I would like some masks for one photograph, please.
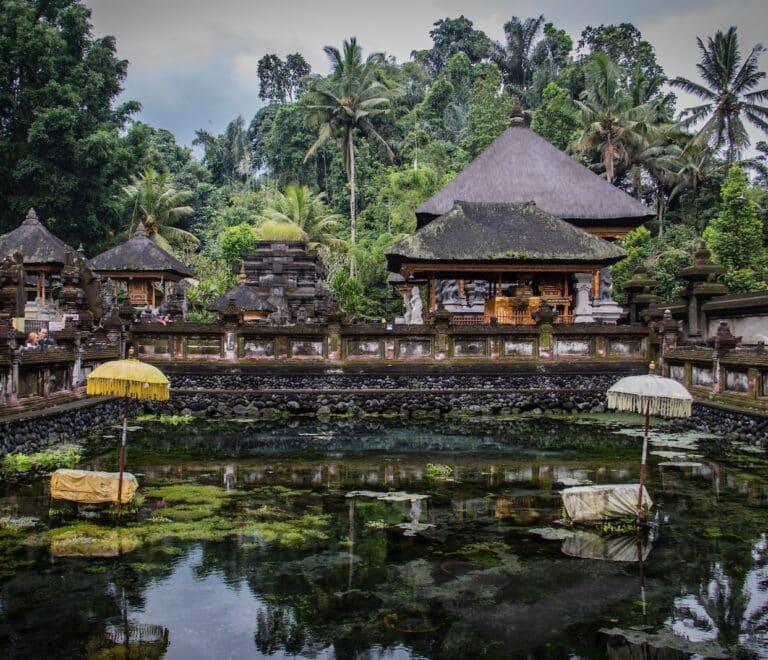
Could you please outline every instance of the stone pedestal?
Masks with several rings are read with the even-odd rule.
[[[622,307],[612,300],[597,300],[592,303],[593,314],[594,320],[600,322],[608,324],[616,324],[623,312]]]
[[[592,277],[591,273],[575,273],[574,278],[575,306],[573,311],[574,319],[574,323],[591,323],[595,321],[591,299],[592,281]]]

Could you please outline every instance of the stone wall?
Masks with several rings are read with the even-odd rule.
[[[15,452],[31,453],[60,440],[81,438],[91,431],[118,423],[121,418],[123,407],[122,401],[102,401],[89,405],[73,407],[64,405],[53,409],[49,414],[30,414],[14,420],[0,423],[0,455]],[[133,411],[137,411],[139,407],[133,406]]]
[[[350,415],[375,414],[414,417],[429,415],[498,415],[588,412],[605,412],[605,392],[619,375],[562,375],[488,376],[475,375],[373,376],[330,375],[316,376],[262,376],[228,373],[197,375],[172,375],[172,398],[169,402],[134,404],[133,413],[190,414],[204,418],[247,417],[273,418],[282,414]],[[46,416],[40,414],[0,424],[0,455],[12,451],[33,451],[60,439],[81,437],[93,429],[115,425],[122,411],[121,402],[111,401],[71,409],[63,406]],[[768,446],[768,416],[751,415],[697,402],[692,419],[675,422],[678,428],[690,428],[726,435],[754,444]]]

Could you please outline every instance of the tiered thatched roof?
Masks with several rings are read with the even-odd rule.
[[[143,224],[139,224],[137,230],[130,239],[98,255],[91,260],[91,264],[94,271],[107,276],[123,273],[157,273],[177,278],[194,277],[193,272],[178,259],[151,240]]]
[[[388,265],[391,271],[398,272],[403,263],[445,263],[466,264],[478,262],[508,264],[576,264],[609,265],[625,257],[626,253],[623,249],[543,211],[533,203],[475,203],[458,201],[450,211],[393,245],[387,253]]]
[[[24,264],[28,266],[63,266],[66,262],[66,254],[76,256],[75,250],[53,234],[40,222],[34,209],[30,209],[25,219],[20,226],[4,235],[0,236],[0,260],[17,252],[21,252]]]
[[[449,211],[457,201],[496,203],[502,202],[521,203],[532,201],[543,211],[582,227],[609,226],[635,227],[651,218],[653,214],[650,209],[587,168],[520,123],[509,127],[456,177],[416,210],[419,228]]]

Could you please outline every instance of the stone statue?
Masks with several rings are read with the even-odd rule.
[[[599,301],[608,301],[612,302],[612,274],[610,268],[606,267],[600,271],[600,278]]]
[[[410,312],[406,316],[406,323],[413,324],[423,324],[423,306],[418,285],[411,288],[410,301]]]

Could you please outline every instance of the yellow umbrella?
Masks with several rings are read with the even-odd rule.
[[[169,399],[169,385],[167,377],[157,368],[133,358],[133,350],[131,348],[128,359],[107,362],[94,369],[87,377],[86,394],[97,396],[116,396],[123,397],[125,402],[123,416],[122,438],[119,455],[119,474],[117,504],[119,513],[121,504],[123,476],[125,465],[128,407],[129,399],[165,401]]]

